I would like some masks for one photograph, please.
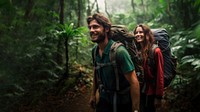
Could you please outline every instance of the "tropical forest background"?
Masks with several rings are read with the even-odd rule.
[[[173,54],[177,56],[178,61],[177,70],[177,74],[171,85],[167,95],[165,96],[169,103],[172,112],[196,112],[199,110],[200,98],[200,0],[1,0],[0,3],[0,112],[18,112],[22,106],[33,106],[38,104],[46,96],[51,93],[55,96],[61,96],[66,95],[66,92],[73,89],[73,91],[78,92],[85,88],[91,88],[92,72],[92,67],[91,50],[94,44],[90,41],[86,21],[86,17],[96,12],[102,12],[109,17],[113,24],[119,24],[126,25],[130,32],[137,24],[142,23],[149,25],[152,28],[166,28],[170,36],[170,40]]]

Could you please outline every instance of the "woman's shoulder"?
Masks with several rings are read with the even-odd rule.
[[[158,47],[155,48],[155,53],[162,52],[160,48]]]

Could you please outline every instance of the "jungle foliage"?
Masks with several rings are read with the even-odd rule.
[[[124,0],[114,3],[110,0],[101,0],[101,3],[96,0],[41,0],[26,0],[22,2],[21,0],[0,0],[0,50],[0,89],[1,93],[0,100],[0,111],[5,112],[16,110],[17,112],[21,104],[30,105],[34,105],[44,96],[50,92],[61,95],[65,93],[69,89],[74,87],[77,77],[81,77],[83,72],[90,75],[84,80],[87,86],[89,86],[91,82],[91,51],[93,44],[89,38],[86,21],[85,20],[87,16],[95,12],[104,12],[111,20],[113,24],[123,24],[127,26],[130,31],[139,23],[143,23],[148,25],[153,28],[157,28],[161,27],[167,29],[171,37],[170,37],[173,53],[178,57],[178,71],[177,76],[170,87],[177,93],[170,96],[170,101],[182,101],[183,97],[192,104],[187,108],[179,108],[180,104],[175,105],[171,110],[178,111],[190,111],[194,112],[198,110],[198,106],[200,97],[200,23],[200,0]]]

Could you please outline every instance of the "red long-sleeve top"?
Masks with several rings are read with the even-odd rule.
[[[164,70],[163,65],[164,65],[163,56],[161,51],[160,48],[156,48],[154,54],[155,62],[154,66],[156,66],[155,69],[156,71],[153,73],[152,74],[153,70],[151,70],[154,68],[149,66],[147,61],[143,63],[144,70],[144,74],[145,86],[146,84],[144,91],[146,94],[147,95],[156,95],[156,97],[161,98],[163,96],[164,92],[164,73],[163,68]],[[151,60],[150,62],[152,62]],[[152,65],[151,63],[150,65]]]

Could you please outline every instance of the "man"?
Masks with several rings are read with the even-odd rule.
[[[113,64],[110,64],[111,62],[109,55],[111,55],[110,52],[111,46],[115,43],[113,40],[109,39],[111,27],[111,23],[106,17],[99,13],[95,13],[94,15],[88,17],[87,20],[89,31],[90,31],[91,41],[97,43],[97,44],[93,49],[93,53],[94,72],[93,87],[92,94],[90,100],[90,105],[95,108],[96,108],[96,112],[138,112],[139,110],[139,104],[140,96],[139,87],[139,83],[136,76],[133,63],[130,56],[124,46],[119,46],[116,50],[116,58],[115,56],[117,69],[118,74],[117,75]],[[95,105],[96,99],[96,92],[98,88],[99,90],[99,102]],[[118,77],[118,80],[116,80],[116,77]],[[102,66],[97,66],[100,65]]]

